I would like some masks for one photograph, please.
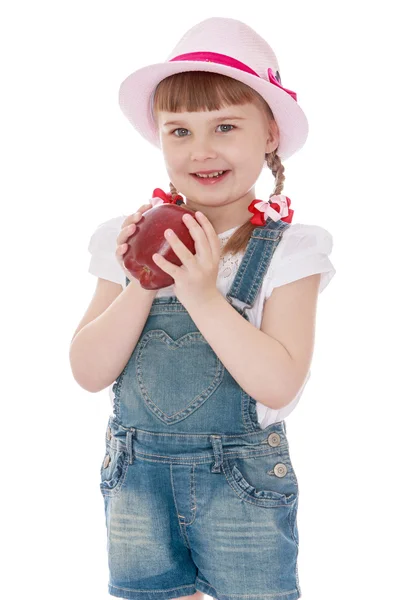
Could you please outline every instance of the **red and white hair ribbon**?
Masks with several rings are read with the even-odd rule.
[[[294,212],[290,207],[291,201],[287,196],[281,194],[279,195],[274,195],[266,202],[256,199],[252,201],[248,208],[249,211],[255,213],[250,222],[256,225],[265,225],[268,216],[275,222],[280,219],[283,221],[291,223]]]
[[[172,193],[170,192],[167,193],[160,188],[156,188],[153,192],[152,198],[150,202],[153,208],[154,207],[165,203],[176,204],[178,200],[183,200],[182,196],[178,194],[175,195],[174,199],[172,199]]]
[[[290,207],[291,199],[281,193],[280,195],[273,195],[267,202],[256,199],[250,203],[248,210],[254,214],[250,221],[255,225],[264,226],[269,216],[274,222],[280,220],[290,223],[292,220],[294,212]],[[150,202],[153,207],[166,203],[176,204],[178,200],[183,200],[182,196],[178,194],[172,200],[172,194],[164,192],[161,188],[154,189],[152,198]]]

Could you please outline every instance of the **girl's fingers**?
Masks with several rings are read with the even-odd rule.
[[[217,244],[213,243],[215,237],[217,237],[213,227],[204,214],[196,212],[196,218],[186,215],[183,218],[184,223],[186,224],[193,239],[195,241],[196,253],[199,256],[200,260],[208,260],[211,254],[215,260],[215,258],[219,257],[220,251],[220,243],[218,237],[217,240]]]
[[[196,216],[203,229],[208,240],[211,251],[213,256],[215,260],[219,260],[220,255],[221,251],[220,245],[220,241],[216,233],[214,228],[211,223],[205,215],[197,210]]]
[[[128,216],[123,223],[119,234],[116,241],[117,243],[116,253],[118,257],[122,255],[127,251],[128,246],[125,242],[134,232],[136,228],[136,224],[142,219],[143,215],[142,213],[146,211],[153,206],[149,203],[148,203],[141,206],[138,211]]]
[[[135,213],[131,215],[130,219],[127,224],[128,225],[132,223],[136,223],[140,221],[142,218],[142,213],[138,211],[138,212]]]
[[[120,245],[117,248],[117,252],[120,256],[124,254],[126,251],[128,247],[128,244],[125,243]]]
[[[188,266],[189,262],[193,260],[194,256],[191,252],[175,233],[173,230],[165,230],[164,235],[165,238],[168,242],[176,255],[181,261],[184,266]]]
[[[129,215],[122,224],[121,227],[121,231],[124,227],[128,226],[135,221],[135,217],[136,213],[132,213],[134,214]]]
[[[131,224],[121,229],[116,241],[118,246],[119,245],[125,243],[125,242],[129,236],[130,237],[134,232],[136,228],[136,224]]]
[[[147,211],[152,205],[150,204],[145,204],[140,207],[136,212],[128,216],[122,224],[121,229],[125,227],[134,222],[139,222],[143,215],[143,212]]]
[[[181,267],[179,267],[167,260],[161,255],[156,253],[151,256],[156,265],[160,267],[163,271],[171,276],[175,279]],[[176,250],[173,251],[177,254]]]

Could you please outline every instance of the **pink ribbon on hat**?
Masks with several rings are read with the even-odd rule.
[[[200,51],[198,52],[193,52],[179,55],[169,60],[168,62],[181,61],[196,61],[211,62],[238,69],[256,76],[260,78],[260,76],[252,69],[247,65],[238,60],[226,55],[212,52]],[[297,102],[297,93],[282,86],[275,76],[272,69],[269,67],[267,73],[269,82],[286,92]]]
[[[285,222],[291,223],[294,212],[290,207],[291,201],[287,196],[280,194],[282,195],[274,195],[266,202],[256,199],[251,202],[247,209],[255,215],[251,218],[251,222],[256,225],[265,225],[268,216],[275,222],[280,219]]]
[[[270,82],[289,94],[297,103],[297,96],[296,92],[295,92],[283,87],[276,78],[273,73],[273,70],[270,68],[268,68],[268,77]]]

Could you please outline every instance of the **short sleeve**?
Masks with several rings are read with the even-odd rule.
[[[111,219],[97,226],[89,241],[88,250],[91,255],[88,272],[96,276],[125,286],[125,275],[119,264],[115,255],[116,245],[116,238],[118,237],[123,221],[127,217],[123,216]]]
[[[274,288],[314,274],[321,273],[319,293],[323,291],[336,273],[335,269],[329,257],[333,247],[333,239],[331,234],[324,228],[312,225],[295,224],[286,230],[279,245],[272,259],[268,276],[266,295],[269,296]]]

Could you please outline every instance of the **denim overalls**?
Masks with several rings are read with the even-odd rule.
[[[106,435],[106,453],[101,469],[100,487],[105,503],[109,573],[108,592],[116,597],[149,600],[161,600],[194,594],[198,590],[220,600],[250,600],[295,600],[301,596],[297,571],[298,537],[297,523],[298,483],[290,458],[284,420],[261,429],[257,419],[256,402],[235,381],[200,332],[184,307],[175,296],[154,298],[145,326],[133,352],[113,386],[115,395],[113,415],[109,419]],[[246,309],[253,304],[283,232],[290,224],[268,218],[265,226],[254,229],[227,298],[234,308],[247,320]],[[233,298],[245,303],[240,310],[232,302]]]

